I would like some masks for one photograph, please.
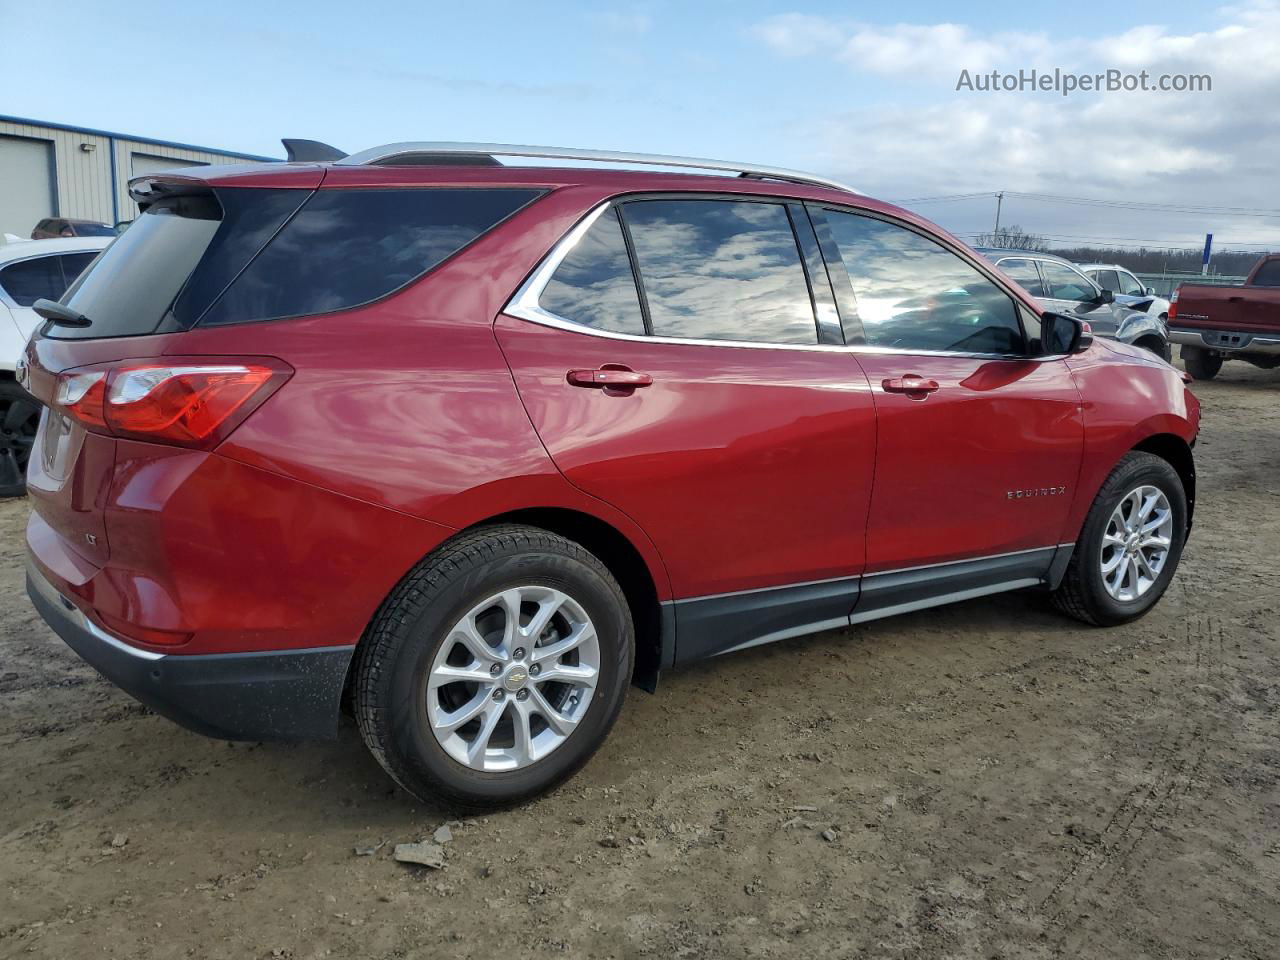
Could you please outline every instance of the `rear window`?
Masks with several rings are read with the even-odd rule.
[[[1280,260],[1269,260],[1263,264],[1254,278],[1253,283],[1260,286],[1280,286]]]
[[[219,228],[221,215],[220,206],[211,194],[164,198],[147,209],[127,232],[119,236],[94,264],[70,287],[62,301],[91,320],[90,327],[68,327],[46,324],[46,336],[64,339],[93,339],[154,333]]]
[[[339,189],[318,191],[237,278],[199,322],[212,325],[321,314],[358,306],[385,297],[430,270],[541,194],[533,189],[420,188],[412,189]]]
[[[49,327],[47,337],[92,339],[181,330],[198,323],[222,324],[326,313],[365,304],[396,291],[458,251],[544,192],[532,189],[480,188],[357,189],[322,191],[225,188],[204,194],[161,198],[139,216],[67,293],[64,302],[93,321],[88,328]]]
[[[114,236],[116,232],[114,228],[108,225],[92,223],[77,223],[71,225],[74,235],[80,237],[109,237]]]

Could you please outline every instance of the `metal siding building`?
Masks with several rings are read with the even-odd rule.
[[[0,232],[28,238],[39,219],[54,216],[93,220],[110,224],[135,218],[139,210],[128,194],[128,180],[134,176],[172,167],[219,164],[277,159],[65,125],[0,115]]]

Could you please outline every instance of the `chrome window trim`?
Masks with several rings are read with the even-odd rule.
[[[814,352],[845,352],[859,354],[925,356],[1039,362],[1064,359],[1066,355],[1032,357],[1016,354],[979,353],[898,348],[863,344],[781,344],[723,339],[714,340],[625,333],[603,330],[573,321],[544,309],[539,302],[540,295],[567,255],[605,212],[617,204],[611,199],[596,206],[553,246],[509,300],[501,312],[507,315],[545,326],[606,339],[650,343]]]

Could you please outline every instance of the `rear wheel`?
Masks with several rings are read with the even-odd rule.
[[[1142,348],[1167,361],[1169,358],[1169,349],[1166,342],[1158,337],[1144,337],[1135,342],[1135,345]]]
[[[1135,620],[1153,607],[1167,587],[1179,563],[1185,539],[1187,515],[1185,491],[1178,473],[1166,460],[1149,453],[1134,451],[1122,458],[1097,495],[1084,524],[1062,584],[1051,595],[1056,606],[1065,613],[1093,625],[1112,626]]]
[[[1202,348],[1183,346],[1181,352],[1182,360],[1187,371],[1195,380],[1211,380],[1216,376],[1222,367],[1223,361],[1222,357],[1210,353]]]
[[[634,643],[632,620],[620,587],[601,561],[575,543],[548,532],[523,526],[494,526],[455,539],[428,558],[400,584],[376,616],[358,654],[355,681],[356,714],[361,733],[376,758],[399,784],[420,798],[441,797],[464,806],[489,807],[514,803],[548,790],[576,772],[603,742],[621,707],[631,675]]]
[[[0,381],[0,497],[13,497],[22,495],[25,490],[25,475],[39,421],[41,409],[39,403],[14,381]]]

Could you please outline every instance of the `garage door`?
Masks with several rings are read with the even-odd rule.
[[[38,220],[55,215],[53,142],[35,139],[0,136],[0,234],[7,233],[28,239]]]
[[[175,159],[140,153],[132,153],[131,176],[135,177],[139,176],[177,168],[208,165],[188,160]]]

